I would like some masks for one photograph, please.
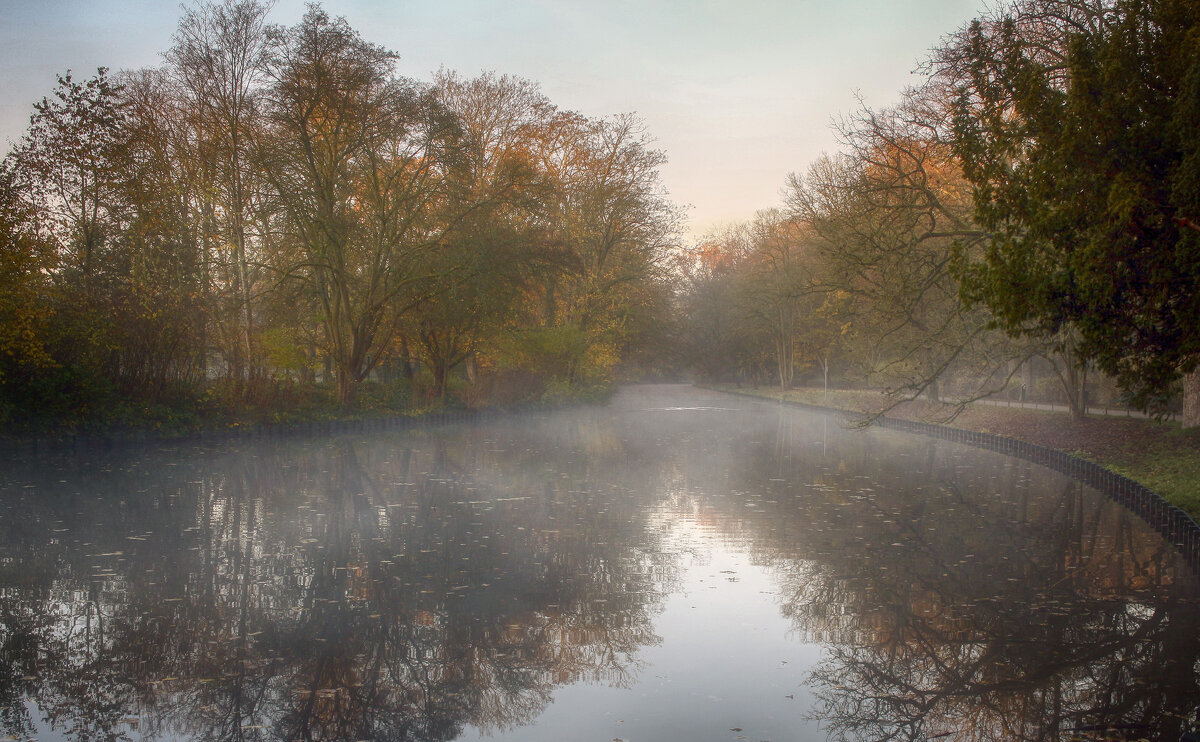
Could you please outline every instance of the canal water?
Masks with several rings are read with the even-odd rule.
[[[0,464],[0,740],[625,740],[936,740],[1179,739],[1195,719],[1200,700],[1200,588],[1188,565],[1142,521],[1099,492],[1036,464],[957,444],[889,430],[847,431],[832,417],[675,385],[624,388],[607,406],[378,433],[276,438],[13,458]]]

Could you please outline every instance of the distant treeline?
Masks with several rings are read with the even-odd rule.
[[[763,212],[752,222],[712,234],[682,259],[680,338],[686,354],[705,378],[792,384],[798,377],[893,389],[899,399],[922,395],[963,401],[998,393],[1044,396],[1051,378],[1061,386],[1060,398],[1079,413],[1095,389],[1159,413],[1183,400],[1185,426],[1200,422],[1200,143],[1200,4],[1192,0],[1022,0],[989,12],[945,39],[928,57],[922,83],[904,92],[898,105],[880,111],[864,107],[838,126],[843,148],[787,180],[783,207]]]
[[[491,74],[468,80],[446,71],[423,83],[396,75],[396,56],[314,5],[294,28],[268,24],[269,2],[227,0],[186,9],[162,67],[76,79],[69,71],[35,108],[28,131],[4,160],[0,172],[0,418],[12,426],[196,423],[187,416],[227,416],[235,423],[251,410],[277,418],[303,408],[423,407],[451,402],[473,405],[585,393],[608,384],[619,361],[659,326],[671,294],[665,268],[679,217],[660,184],[657,170],[664,161],[633,116],[592,119],[559,109],[530,81]]]

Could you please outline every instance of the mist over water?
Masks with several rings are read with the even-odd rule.
[[[0,464],[0,739],[360,740],[637,740],[1012,739],[1101,738],[1110,724],[1128,738],[1177,739],[1200,700],[1197,581],[1170,546],[1129,512],[1088,487],[1038,465],[955,444],[883,430],[848,432],[833,418],[683,387],[624,388],[608,406],[516,416],[500,421],[363,435],[266,439],[206,448],[179,446],[106,455],[13,460]]]

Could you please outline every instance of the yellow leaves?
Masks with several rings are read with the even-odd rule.
[[[621,358],[620,350],[614,342],[602,342],[590,343],[585,351],[583,358],[583,371],[590,376],[607,377],[608,373],[620,362]]]
[[[294,330],[287,327],[272,327],[263,330],[261,337],[262,349],[270,366],[291,371],[299,371],[309,366],[310,362],[303,349],[296,339]]]

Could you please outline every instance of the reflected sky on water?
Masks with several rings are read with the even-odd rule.
[[[501,421],[369,434],[286,438],[10,460],[0,467],[0,740],[564,740],[1069,739],[1178,739],[1200,705],[1197,582],[1175,552],[1137,518],[1093,490],[1038,465],[955,444],[889,431],[847,432],[832,418],[682,387],[632,387],[604,407],[517,416]]]

